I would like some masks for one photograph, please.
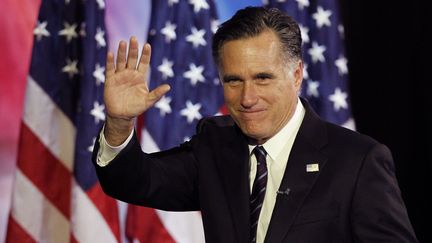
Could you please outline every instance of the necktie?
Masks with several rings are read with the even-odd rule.
[[[259,218],[260,213],[264,199],[266,189],[267,181],[267,176],[266,153],[265,149],[261,146],[256,146],[253,151],[254,155],[256,156],[257,162],[257,167],[255,179],[253,185],[252,191],[250,197],[250,212],[251,234],[251,241],[252,243],[256,242],[257,226]]]

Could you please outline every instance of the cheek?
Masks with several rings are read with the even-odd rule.
[[[237,97],[235,90],[229,88],[225,88],[224,86],[224,97],[226,105],[231,106],[235,104]]]

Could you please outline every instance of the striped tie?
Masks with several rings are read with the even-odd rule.
[[[256,146],[253,151],[256,157],[257,161],[257,167],[255,179],[253,185],[252,192],[250,198],[250,209],[251,237],[251,242],[254,243],[256,242],[257,227],[260,213],[262,207],[266,189],[267,180],[267,176],[266,153],[265,149],[261,146]]]

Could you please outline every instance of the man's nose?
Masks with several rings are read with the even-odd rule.
[[[241,105],[246,108],[249,108],[255,105],[258,101],[258,97],[257,90],[255,84],[252,83],[254,82],[246,81],[243,83],[243,87],[241,95]]]

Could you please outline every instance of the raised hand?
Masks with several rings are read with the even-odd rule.
[[[110,145],[116,145],[121,144],[127,137],[133,128],[134,122],[134,118],[141,114],[155,104],[170,88],[168,85],[162,85],[149,92],[146,80],[148,74],[151,52],[151,48],[149,44],[145,44],[142,51],[139,61],[138,56],[139,51],[137,38],[133,37],[130,40],[128,53],[126,54],[127,45],[124,40],[119,43],[117,59],[114,64],[114,54],[110,51],[107,56],[106,73],[106,77],[104,89],[104,101],[107,113],[107,120],[105,128],[105,137]]]

